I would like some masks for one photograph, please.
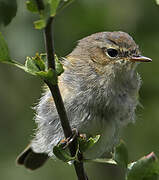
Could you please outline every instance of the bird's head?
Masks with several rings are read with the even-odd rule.
[[[114,32],[102,32],[94,34],[80,40],[77,46],[73,52],[72,51],[71,56],[81,60],[80,63],[88,63],[94,68],[96,72],[100,73],[104,73],[109,66],[117,68],[122,70],[123,69],[130,69],[140,62],[149,62],[153,61],[149,58],[141,55],[138,45],[137,46],[135,42],[131,36],[124,32],[118,31]],[[73,58],[74,60],[73,61],[75,62],[75,58]]]

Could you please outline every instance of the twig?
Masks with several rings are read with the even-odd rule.
[[[48,82],[46,82],[52,94],[56,107],[57,111],[59,115],[60,119],[64,134],[67,139],[69,137],[73,135],[69,122],[64,105],[59,89],[58,84],[56,85],[54,85]],[[54,47],[53,42],[52,29],[53,17],[50,17],[44,30],[45,46],[47,55],[48,63],[48,68],[55,70],[55,66]],[[78,179],[79,180],[88,180],[87,176],[85,173],[83,164],[84,163],[79,160],[82,160],[82,154],[80,153],[78,153],[78,160],[80,161],[76,161],[75,160],[74,165]],[[69,149],[72,157],[73,156],[76,154],[76,148],[77,140],[75,137],[75,140],[70,144]],[[36,0],[39,11],[43,10],[44,8],[43,1],[41,0]]]
[[[39,11],[44,10],[44,5],[43,0],[36,0],[37,6]]]
[[[72,136],[72,131],[67,117],[66,112],[62,99],[58,86],[58,85],[53,86],[52,84],[47,83],[48,86],[51,92],[54,99],[55,104],[60,118],[62,127],[66,138]],[[80,153],[79,152],[77,156],[79,161],[77,162],[76,160],[74,163],[74,165],[78,179],[79,180],[88,180],[88,179],[85,173],[84,169],[83,162],[80,162],[81,159],[82,161],[82,154]],[[73,142],[68,146],[72,157],[75,156],[76,152],[76,145],[77,139],[75,138]]]

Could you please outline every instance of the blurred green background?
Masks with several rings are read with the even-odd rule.
[[[159,50],[159,6],[156,5],[154,0],[104,0],[75,0],[75,2],[56,17],[54,33],[55,37],[55,48],[58,55],[63,56],[72,51],[76,44],[77,40],[83,37],[99,31],[113,31],[120,30],[125,31],[134,37],[135,41],[139,44],[143,55],[147,56],[153,59],[153,63],[147,63],[140,65],[138,69],[143,79],[143,84],[140,93],[140,100],[144,107],[137,110],[137,120],[136,124],[130,125],[123,131],[122,138],[126,141],[130,156],[130,160],[135,160],[153,151],[159,156],[159,76],[159,62],[158,58]],[[33,121],[34,112],[31,108],[40,96],[42,82],[38,79],[16,68],[4,64],[0,64],[0,152],[0,180],[15,180],[19,179],[28,180],[65,180],[67,179],[72,180],[76,179],[73,167],[58,161],[51,160],[43,167],[35,172],[31,172],[22,167],[16,166],[15,161],[16,157],[29,142],[33,135],[33,129],[35,125]],[[26,56],[34,56],[36,52],[44,52],[44,45],[42,32],[34,29],[32,22],[38,18],[26,10],[25,5],[25,1],[17,0],[18,9],[17,14],[9,26],[5,27],[1,26],[1,30],[9,46],[12,58],[17,60],[23,63]],[[85,165],[88,175],[91,180],[122,180],[122,172],[120,168],[111,165],[107,165],[91,163]]]

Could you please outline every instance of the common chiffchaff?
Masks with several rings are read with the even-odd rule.
[[[62,61],[65,71],[59,78],[59,86],[67,113],[71,127],[77,129],[82,134],[86,134],[87,137],[99,134],[100,139],[94,146],[84,153],[84,158],[96,158],[101,156],[104,152],[109,151],[118,142],[120,131],[127,124],[135,121],[135,110],[138,103],[138,95],[141,83],[141,79],[139,75],[136,71],[136,68],[139,62],[150,62],[152,59],[142,56],[138,47],[130,35],[124,32],[101,32],[99,33],[93,34],[80,40],[76,48],[67,56]],[[28,168],[33,170],[41,166],[50,156],[54,157],[53,148],[64,137],[62,129],[50,90],[46,89],[41,98],[38,104],[35,108],[36,110],[35,121],[38,127],[35,136],[30,144],[18,158],[18,163],[23,165]]]

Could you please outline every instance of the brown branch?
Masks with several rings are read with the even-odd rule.
[[[58,114],[60,118],[61,123],[65,137],[67,138],[73,135],[69,122],[64,105],[60,92],[58,85],[54,85],[48,82],[45,82],[48,86],[52,94],[56,107]],[[53,17],[50,17],[44,30],[45,47],[47,55],[48,63],[48,68],[55,70],[55,65],[54,48],[52,32],[52,29]],[[83,164],[84,163],[79,160],[82,160],[82,154],[80,153],[79,152],[77,156],[79,161],[75,161],[74,164],[75,169],[78,179],[79,180],[88,180],[87,176],[85,173]],[[76,152],[76,147],[77,141],[76,137],[73,142],[70,144],[69,148],[71,155],[71,156],[75,156]],[[43,10],[44,8],[43,1],[41,0],[36,0],[39,11]]]

